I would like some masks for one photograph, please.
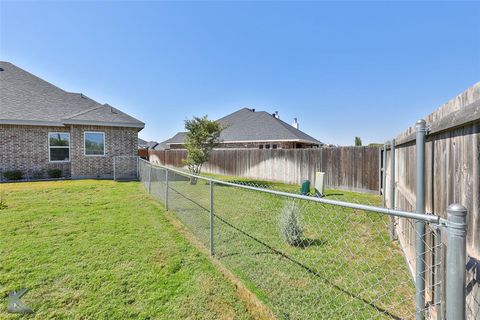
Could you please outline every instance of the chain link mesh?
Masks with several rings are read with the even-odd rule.
[[[297,187],[261,182],[236,180],[233,186],[214,182],[213,204],[214,218],[214,251],[216,258],[235,274],[282,319],[414,319],[416,311],[424,312],[427,319],[444,319],[444,311],[441,293],[444,288],[441,276],[444,267],[441,262],[445,250],[439,230],[428,224],[424,235],[425,245],[425,296],[426,306],[421,310],[415,310],[415,220],[407,218],[394,218],[397,241],[390,241],[390,217],[377,212],[361,210],[243,188],[245,185],[263,189],[290,192]],[[206,246],[210,246],[210,181],[206,179],[194,179],[186,175],[168,170],[168,209]],[[158,200],[166,202],[166,169],[142,162],[139,169],[141,180]],[[378,206],[381,198],[374,195],[331,190],[326,192],[326,198],[331,199]]]
[[[124,181],[135,180],[139,179],[138,174],[138,164],[139,158],[136,156],[114,156],[113,160],[114,172],[114,181]]]

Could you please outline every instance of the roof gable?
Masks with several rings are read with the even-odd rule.
[[[140,128],[144,128],[144,123],[112,107],[98,103],[82,94],[67,92],[40,78],[8,62],[0,62],[0,68],[4,71],[0,71],[0,123],[48,125],[81,124],[113,126],[120,126]]]

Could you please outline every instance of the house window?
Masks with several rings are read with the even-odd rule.
[[[277,149],[277,144],[273,144],[272,147],[272,149]]]
[[[105,154],[105,136],[104,132],[84,132],[84,154],[88,156],[104,156]]]
[[[70,155],[70,134],[66,132],[49,132],[48,135],[49,157],[49,162],[68,162]]]
[[[266,144],[265,147],[266,149],[270,149],[270,145],[268,144]]]
[[[264,148],[263,144],[260,144],[259,147],[259,149],[263,149]]]

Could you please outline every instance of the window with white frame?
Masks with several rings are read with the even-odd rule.
[[[70,134],[67,132],[48,132],[49,158],[49,162],[66,162],[70,161]]]
[[[105,133],[103,132],[84,132],[84,153],[85,155],[94,156],[104,156],[105,154]]]

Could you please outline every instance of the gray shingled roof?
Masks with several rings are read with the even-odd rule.
[[[268,113],[264,111],[253,111],[247,108],[243,108],[218,120],[221,123],[227,127],[222,133],[220,138],[225,142],[236,141],[277,141],[281,140],[290,141],[294,141],[317,144],[322,144],[321,142]]]
[[[186,132],[179,132],[176,134],[171,138],[164,141],[160,143],[155,147],[153,148],[156,150],[163,150],[168,149],[170,144],[180,143],[180,144],[184,142],[186,134]]]
[[[279,119],[264,111],[253,111],[247,108],[243,108],[218,120],[222,124],[226,126],[220,137],[223,142],[238,142],[259,141],[263,142],[272,141],[291,141],[315,144],[322,145],[323,143]],[[158,149],[166,149],[171,144],[184,143],[185,132],[179,132],[173,137],[159,144]]]
[[[101,104],[81,94],[67,92],[47,82],[8,62],[0,61],[0,124],[52,125],[78,124],[143,128],[144,123],[107,104]]]
[[[140,138],[138,138],[138,147],[143,148],[147,148],[147,146],[148,142]]]

